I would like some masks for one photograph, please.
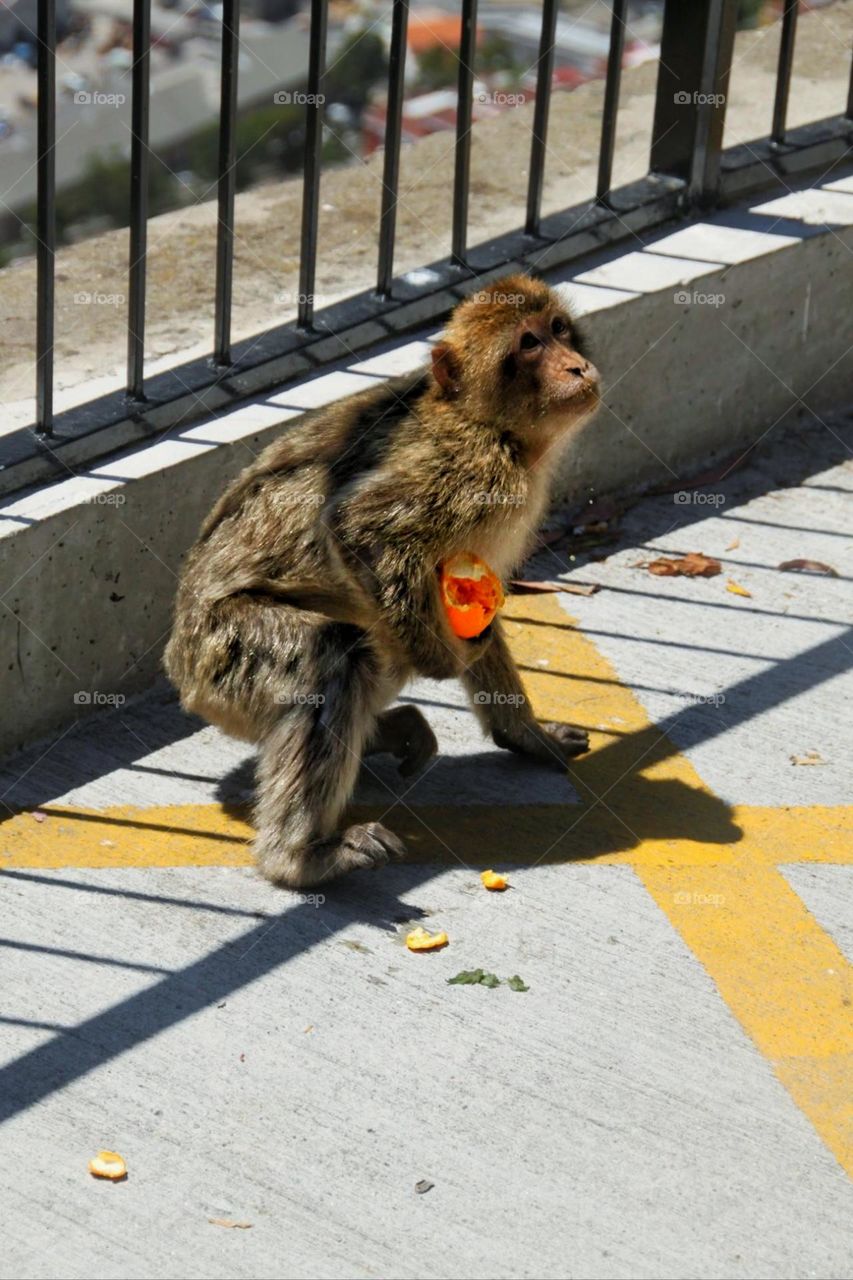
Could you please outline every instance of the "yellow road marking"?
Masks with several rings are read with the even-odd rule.
[[[592,860],[630,865],[714,981],[724,1000],[841,1164],[853,1175],[853,1035],[851,966],[776,868],[783,863],[853,863],[853,809],[849,806],[729,807],[707,788],[693,766],[651,722],[637,698],[553,599],[527,596],[508,601],[508,632],[535,708],[553,720],[577,720],[591,728],[592,752],[574,763],[569,773],[581,797],[581,805],[392,807],[387,816],[417,860],[487,866],[504,861],[523,863]],[[21,813],[3,823],[0,867],[250,866],[248,814],[208,804],[94,809],[76,806],[45,806],[45,823]],[[384,807],[355,810],[353,817],[379,816]]]

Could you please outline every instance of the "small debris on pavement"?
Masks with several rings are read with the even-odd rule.
[[[486,976],[485,971],[481,968],[469,971],[462,971],[453,977],[446,980],[449,985],[473,985],[480,984]]]
[[[127,1177],[127,1169],[126,1164],[122,1156],[115,1152],[106,1150],[101,1150],[89,1161],[88,1170],[94,1177],[114,1181],[121,1181]]]
[[[781,563],[778,567],[779,571],[796,572],[807,572],[826,576],[839,577],[838,572],[831,566],[822,562],[808,559],[793,559]]]
[[[510,594],[525,594],[565,592],[571,594],[590,596],[600,590],[600,584],[590,584],[570,582],[565,582],[558,580],[543,580],[539,581],[512,579],[509,583]]]
[[[406,935],[405,941],[408,948],[413,951],[428,951],[442,948],[448,944],[449,940],[446,932],[431,934],[420,926]]]
[[[233,1220],[225,1218],[210,1217],[207,1222],[224,1228],[245,1230],[253,1227],[253,1223],[246,1221]]]
[[[798,766],[821,766],[827,763],[817,750],[809,750],[801,756],[795,755],[790,756],[791,763]]]
[[[450,985],[481,985],[491,989],[498,987],[504,981],[495,974],[479,968],[471,971],[462,971],[453,977],[445,980]],[[530,989],[517,974],[505,980],[512,991],[526,991]]]
[[[739,584],[732,580],[729,580],[726,585],[727,591],[736,595],[748,598],[752,598],[752,593]]]
[[[480,877],[485,888],[490,891],[503,891],[509,887],[509,883],[506,877],[490,869],[482,871]]]
[[[32,811],[31,815],[36,822],[43,823],[46,819],[46,814],[40,811]]]
[[[650,573],[656,576],[667,576],[710,577],[715,576],[723,570],[719,560],[694,552],[678,558],[661,557],[638,567],[646,567]]]
[[[725,550],[727,552],[732,551],[739,548],[740,544],[740,538],[736,535],[726,547]]]
[[[359,941],[350,939],[344,939],[340,941],[340,945],[354,951],[363,953],[370,954],[370,949]]]
[[[239,1055],[239,1059],[241,1063],[245,1063],[246,1059],[246,1056],[244,1052]]]
[[[415,1185],[415,1192],[418,1194],[425,1194],[433,1188],[435,1184],[431,1181],[427,1179],[420,1179]]]

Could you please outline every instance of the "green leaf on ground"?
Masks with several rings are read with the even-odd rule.
[[[482,979],[485,975],[482,969],[467,971],[462,971],[453,977],[446,980],[449,984],[472,985],[480,983]]]
[[[523,992],[530,989],[528,985],[526,985],[519,975],[514,975],[507,980],[508,985],[511,990]]]
[[[500,979],[493,973],[485,973],[480,979],[480,984],[492,989],[500,985]]]

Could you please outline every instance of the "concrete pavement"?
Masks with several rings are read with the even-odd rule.
[[[767,444],[758,458],[718,483],[645,500],[626,514],[618,547],[604,561],[543,551],[527,574],[602,584],[596,595],[513,596],[506,611],[511,640],[539,715],[588,725],[594,749],[563,778],[487,747],[455,686],[421,682],[405,692],[432,720],[443,753],[416,782],[400,782],[387,760],[369,761],[357,805],[408,837],[412,861],[327,888],[319,901],[272,889],[254,876],[246,846],[251,760],[246,748],[182,716],[167,689],[72,730],[9,763],[3,775],[0,1114],[4,1238],[0,1276],[243,1277],[756,1277],[845,1276],[851,1273],[851,961],[850,678],[850,423],[839,416]],[[651,558],[694,551],[721,558],[724,572],[713,579],[654,578],[643,566]],[[446,985],[446,977],[473,966],[524,977],[530,991]],[[412,920],[447,929],[451,945],[436,955],[410,955],[401,940]],[[118,1186],[95,1183],[85,1165],[100,1146],[123,1153],[130,1177]],[[487,865],[510,871],[511,892],[487,895],[476,872]],[[801,557],[832,565],[838,577],[780,572],[778,564]]]

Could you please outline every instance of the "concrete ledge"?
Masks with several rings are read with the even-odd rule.
[[[602,255],[574,275],[566,268],[547,273],[582,316],[607,386],[604,409],[567,454],[555,497],[576,504],[593,495],[640,489],[664,481],[686,483],[704,461],[744,448],[804,408],[814,415],[851,399],[853,356],[848,349],[850,256],[853,251],[853,180],[849,177],[734,210]],[[159,673],[179,564],[204,515],[225,484],[301,412],[423,363],[432,330],[357,351],[377,333],[359,325],[349,345],[345,334],[329,340],[350,351],[334,370],[321,372],[180,432],[108,460],[86,472],[18,497],[0,508],[2,674],[0,678],[0,750],[10,751],[149,686]]]

